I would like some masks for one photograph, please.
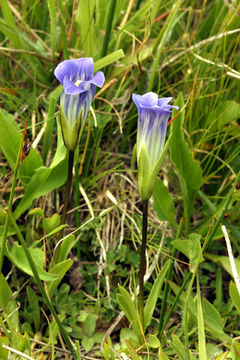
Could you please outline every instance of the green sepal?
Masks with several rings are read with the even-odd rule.
[[[157,162],[154,164],[150,164],[148,154],[145,145],[142,146],[138,159],[138,191],[141,199],[143,200],[147,200],[151,197],[157,176],[161,167],[162,162],[167,150],[168,146],[168,140],[161,153],[161,155]]]
[[[60,112],[61,114],[60,119],[62,134],[65,146],[70,150],[74,151],[76,149],[79,139],[79,134],[82,122],[82,111],[80,111],[80,113],[77,119],[74,123],[73,126],[70,126],[69,122],[66,117],[62,106],[60,106]]]

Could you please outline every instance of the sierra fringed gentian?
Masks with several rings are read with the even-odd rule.
[[[94,77],[94,67],[92,58],[78,58],[80,59],[66,60],[58,64],[54,72],[55,76],[63,86],[63,91],[60,99],[61,123],[62,132],[65,145],[68,149],[74,151],[78,143],[80,133],[83,129],[87,115],[94,97],[95,96],[96,86],[101,88],[105,80],[104,74],[100,70]]]
[[[138,191],[142,200],[148,200],[152,194],[153,189],[156,177],[159,171],[161,163],[161,156],[165,140],[167,126],[168,120],[172,111],[172,108],[178,109],[178,107],[170,105],[169,104],[171,97],[159,99],[157,93],[150,92],[143,95],[132,94],[133,100],[137,107],[138,111],[137,145],[138,180]]]

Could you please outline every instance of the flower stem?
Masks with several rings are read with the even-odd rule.
[[[68,158],[69,156],[68,163],[68,175],[66,183],[65,193],[65,197],[64,202],[62,214],[61,223],[63,225],[65,224],[69,201],[72,182],[73,163],[74,157],[74,151],[69,150]],[[57,264],[58,257],[60,250],[60,244],[57,245],[53,260],[54,263]],[[59,239],[61,239],[63,236],[64,232],[64,228],[60,231],[59,235]]]
[[[57,324],[65,342],[68,347],[68,348],[72,355],[74,360],[78,360],[77,354],[66,331],[65,330],[55,310],[46,292],[38,274],[37,268],[36,268],[30,252],[24,239],[14,219],[11,211],[7,210],[8,217],[15,230],[19,240],[23,248],[27,258],[30,266],[32,270],[33,274],[44,300],[52,314]]]
[[[73,163],[74,157],[74,151],[70,150],[69,151],[68,171],[68,176],[66,184],[65,196],[64,205],[62,213],[62,217],[61,222],[63,224],[65,224],[69,201],[71,188],[72,182]]]
[[[140,317],[143,328],[144,328],[144,277],[146,269],[146,247],[147,235],[148,215],[148,200],[143,200],[142,204],[143,208],[143,213],[142,234],[142,240],[141,251],[140,262],[139,283],[139,309]]]

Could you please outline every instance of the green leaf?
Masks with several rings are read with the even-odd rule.
[[[92,336],[96,328],[96,324],[98,317],[96,314],[88,314],[84,323],[84,329],[87,335],[90,337]]]
[[[139,340],[137,336],[133,330],[128,328],[122,328],[120,332],[120,341],[124,346],[126,340],[130,341],[131,343],[134,347],[138,347],[140,345]]]
[[[60,217],[58,213],[54,213],[50,218],[44,218],[43,221],[43,228],[45,232],[47,234],[51,232],[60,225],[61,221]]]
[[[87,350],[87,352],[91,350],[94,345],[94,340],[93,338],[89,338],[85,336],[85,338],[84,336],[81,342],[82,346],[83,347],[86,352]]]
[[[125,56],[125,55],[122,49],[120,49],[98,60],[94,63],[94,70],[95,72],[100,70],[101,69],[117,61]]]
[[[52,168],[41,167],[37,169],[34,175],[29,182],[26,189],[24,196],[21,200],[16,209],[14,213],[14,218],[16,219],[20,217],[22,213],[31,207],[34,200],[40,197],[61,186],[65,183],[67,175],[67,161],[64,160],[59,164],[56,167]]]
[[[30,266],[24,251],[23,247],[17,243],[13,243],[15,244],[10,248],[9,253],[8,255],[13,264],[28,275],[33,276],[33,274]],[[42,250],[38,248],[29,248],[29,249],[31,256],[34,260],[40,279],[46,281],[50,281],[58,279],[58,275],[54,274],[51,274],[43,270],[44,256],[44,254]]]
[[[189,235],[189,239],[186,240],[178,239],[171,242],[172,245],[181,252],[189,259],[191,267],[190,268],[191,271],[194,272],[197,264],[198,264],[199,258],[201,255],[201,245],[200,241],[201,237],[199,234],[193,233]]]
[[[128,320],[130,324],[131,323],[133,322],[133,329],[139,340],[142,339],[141,327],[139,315],[134,303],[131,298],[129,294],[122,286],[118,285],[119,291],[120,289],[121,294],[117,294],[117,300],[120,306]]]
[[[144,332],[150,323],[152,319],[152,315],[154,311],[161,290],[164,280],[165,280],[169,265],[168,261],[161,270],[158,275],[153,285],[144,308]]]
[[[13,299],[13,295],[11,290],[5,278],[1,273],[0,275],[0,307],[3,312],[7,315],[11,315],[8,319],[9,326],[11,331],[16,332],[18,331],[19,327],[18,312],[17,308],[18,308],[17,304]]]
[[[229,257],[225,256],[221,256],[209,254],[205,254],[205,257],[210,260],[219,264],[233,277],[232,269],[231,266],[230,262]],[[236,259],[234,259],[238,275],[239,273],[240,275],[240,259],[234,258]]]
[[[14,119],[13,116],[4,110],[0,110],[0,148],[10,165],[13,171],[15,168],[16,160],[22,136],[21,130]],[[20,180],[24,186],[26,185],[33,175],[36,169],[42,166],[42,160],[40,154],[36,150],[32,148],[29,154],[23,161],[20,166],[19,170],[19,174]]]
[[[148,336],[148,340],[147,342],[149,346],[150,347],[155,348],[159,348],[160,344],[160,341],[159,340],[155,335],[151,334]]]
[[[219,339],[223,341],[229,341],[230,337],[224,333],[223,328],[223,322],[220,315],[218,311],[209,301],[204,298],[203,297],[202,303],[203,309],[204,323],[207,331],[211,333],[214,338]]]
[[[185,348],[181,341],[177,335],[173,334],[172,339],[172,341],[169,341],[170,346],[173,348],[179,357],[179,359],[184,360],[186,359],[186,355]]]
[[[187,143],[184,138],[183,131],[182,131],[185,115],[185,111],[182,112],[173,122],[171,126],[170,136],[169,140],[170,158],[176,169],[178,176],[183,197],[184,203],[184,211],[185,217],[186,231],[189,232],[190,223],[190,219],[194,200],[198,191],[202,184],[202,171],[199,162],[193,158],[193,155]],[[178,105],[181,110],[184,105],[183,95],[180,93],[175,104]],[[173,117],[177,112],[175,109],[173,112]]]
[[[232,301],[237,310],[238,310],[240,316],[240,296],[239,294],[235,283],[231,281],[229,287],[229,293]]]
[[[218,129],[220,129],[224,126],[231,123],[232,121],[237,120],[240,114],[240,104],[234,101],[230,100],[227,100],[220,102],[217,106],[209,115],[208,120],[208,124],[210,127],[211,131]]]
[[[65,237],[61,244],[61,245],[58,258],[58,262],[60,262],[66,259],[75,243],[75,236],[72,234],[70,234],[66,237]]]
[[[24,212],[31,207],[32,204],[35,199],[40,197],[61,186],[66,182],[67,174],[67,166],[66,149],[63,143],[60,126],[58,121],[58,140],[57,149],[55,155],[51,164],[49,168],[43,166],[37,169],[28,184],[26,188],[25,193],[23,197],[17,207],[14,213],[14,218],[17,219]]]
[[[27,286],[27,294],[29,303],[32,309],[32,317],[34,324],[36,333],[39,330],[40,326],[40,309],[37,295],[36,294],[30,286]]]
[[[153,198],[154,202],[153,205],[156,212],[159,218],[160,219],[166,221],[167,219],[176,231],[177,227],[175,220],[175,208],[173,202],[172,197],[167,188],[162,182],[161,180],[157,178],[154,186],[153,193]]]
[[[49,279],[50,283],[48,285],[48,293],[50,297],[51,298],[54,294],[57,287],[66,273],[70,268],[72,266],[73,262],[71,259],[67,259],[67,260],[61,262],[57,264],[49,270],[49,275],[53,274],[57,274],[57,280],[56,277],[53,279]]]

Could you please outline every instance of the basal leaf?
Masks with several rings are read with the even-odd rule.
[[[160,220],[167,220],[174,228],[175,229],[177,228],[175,220],[175,208],[173,202],[172,197],[167,188],[162,182],[160,179],[156,179],[155,186],[154,184],[153,197],[154,201],[153,205],[156,212]]]
[[[202,171],[199,162],[193,158],[193,154],[185,140],[184,135],[182,130],[185,116],[185,111],[182,112],[173,122],[171,126],[170,136],[169,141],[170,157],[176,169],[178,176],[183,197],[184,203],[184,207],[185,221],[187,233],[189,230],[191,213],[193,205],[193,202],[196,196],[197,192],[202,184]],[[180,110],[184,105],[183,95],[180,93],[175,104],[179,106]],[[174,116],[177,112],[175,109],[173,113]]]

